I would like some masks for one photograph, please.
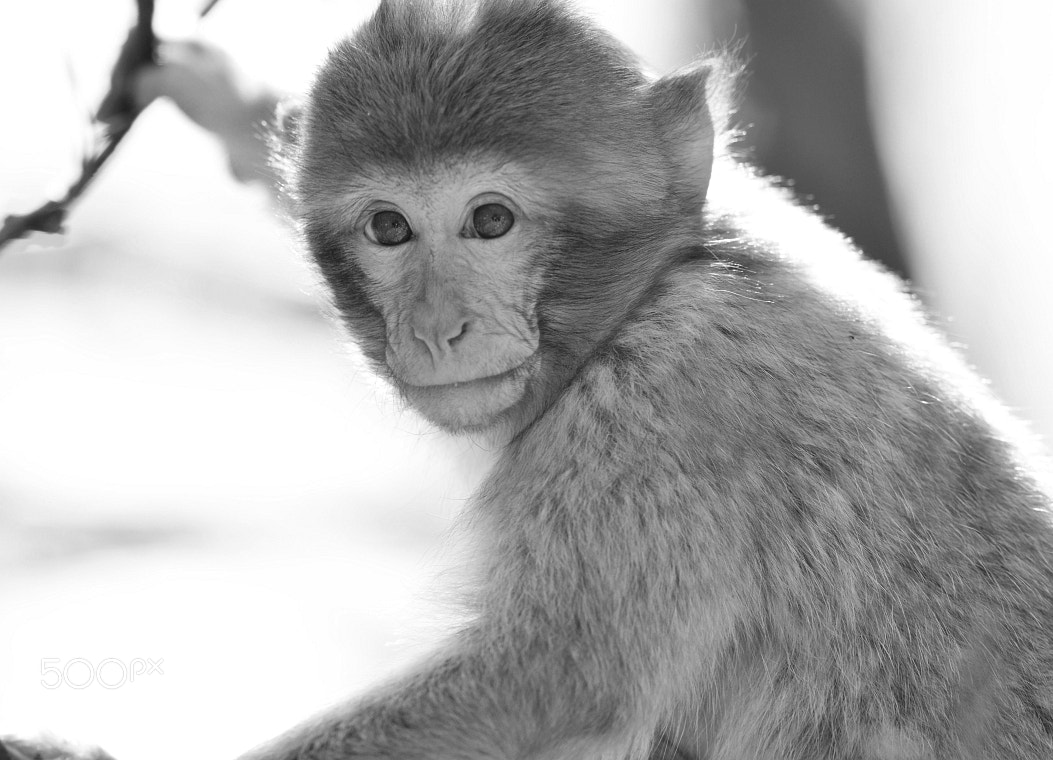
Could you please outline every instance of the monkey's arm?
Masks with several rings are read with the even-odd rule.
[[[508,450],[476,502],[471,519],[488,554],[479,571],[475,621],[430,665],[353,705],[323,717],[250,754],[252,760],[333,759],[345,757],[454,758],[533,757],[548,758],[637,757],[645,753],[674,703],[689,697],[720,645],[733,602],[716,603],[711,594],[738,586],[732,578],[716,578],[708,556],[722,556],[705,534],[717,534],[693,510],[669,505],[698,503],[674,456],[654,455],[659,435],[646,429],[646,409],[620,392],[609,367],[600,365],[585,374],[549,413]],[[617,422],[609,416],[615,404],[629,409]]]

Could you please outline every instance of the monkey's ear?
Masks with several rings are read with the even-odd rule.
[[[720,77],[719,65],[711,62],[702,62],[688,69],[663,77],[651,85],[648,96],[663,149],[672,165],[674,191],[683,204],[686,212],[692,213],[700,210],[706,197],[714,160],[715,132],[711,95],[715,91],[714,80]]]

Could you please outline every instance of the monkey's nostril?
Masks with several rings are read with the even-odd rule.
[[[447,339],[448,345],[452,347],[462,340],[469,333],[469,322],[464,321],[452,336]]]

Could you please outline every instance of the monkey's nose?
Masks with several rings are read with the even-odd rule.
[[[454,348],[469,332],[469,320],[465,318],[458,318],[450,320],[429,320],[415,321],[413,325],[413,333],[416,339],[425,344],[434,362],[438,362],[449,354]]]

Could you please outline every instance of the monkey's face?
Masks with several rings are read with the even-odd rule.
[[[577,18],[538,3],[485,4],[384,3],[364,27],[329,54],[288,143],[288,185],[306,240],[348,328],[368,358],[426,418],[449,431],[485,430],[501,437],[518,432],[541,413],[657,282],[669,263],[692,253],[712,161],[713,133],[705,98],[704,69],[653,82],[641,74],[631,53],[601,35],[583,35]]]
[[[360,277],[341,278],[339,267],[326,273],[340,302],[340,293],[367,301],[383,322],[383,332],[356,329],[355,316],[345,313],[352,328],[368,353],[384,370],[407,401],[429,420],[450,431],[489,429],[507,420],[509,413],[523,398],[539,364],[539,333],[536,306],[539,284],[537,260],[543,210],[527,176],[511,166],[469,164],[358,180],[337,203],[346,225],[343,256]]]

